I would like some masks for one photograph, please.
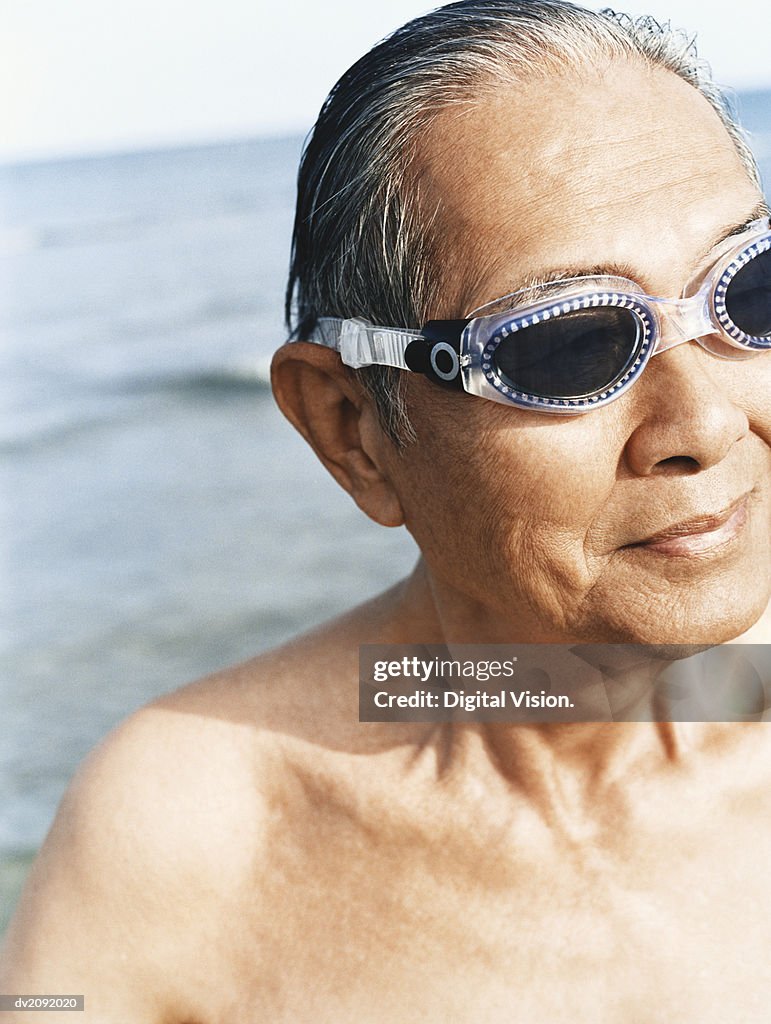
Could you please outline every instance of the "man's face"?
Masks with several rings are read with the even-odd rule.
[[[611,405],[584,415],[557,417],[510,408],[410,378],[408,398],[419,442],[391,465],[409,523],[455,621],[466,624],[465,639],[703,642],[727,640],[748,628],[765,609],[771,590],[771,354],[740,362],[720,360],[693,342],[654,357],[633,389]],[[520,86],[500,86],[470,106],[446,111],[423,149],[421,195],[428,207],[438,202],[443,289],[432,317],[458,317],[559,268],[592,268],[629,277],[650,295],[676,297],[737,240],[719,241],[750,218],[760,199],[717,116],[698,93],[674,75],[632,64]]]

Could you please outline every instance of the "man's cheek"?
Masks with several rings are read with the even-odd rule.
[[[767,386],[765,398],[758,395],[754,396],[754,400],[747,410],[751,429],[765,444],[769,451],[769,472],[771,472],[771,402],[769,398],[771,394],[771,373],[766,382]],[[766,357],[771,364],[771,353]]]
[[[751,431],[759,437],[771,450],[771,402],[768,397],[771,393],[771,353],[766,353],[753,358],[734,363],[724,361],[720,368],[724,383],[733,403],[747,415]]]
[[[591,582],[591,575],[584,557],[581,536],[569,526],[559,526],[534,519],[528,522],[521,520],[513,524],[508,540],[509,562],[518,572],[523,589],[532,590],[544,590],[558,601],[564,601],[570,593],[582,593]]]

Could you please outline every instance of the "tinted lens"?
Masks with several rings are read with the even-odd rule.
[[[759,337],[771,337],[771,250],[766,250],[756,256],[736,273],[728,286],[725,296],[726,311],[733,322],[739,329],[748,335]]]
[[[642,325],[637,316],[628,308],[598,307],[566,313],[547,321],[521,329],[501,340],[493,355],[493,361],[500,376],[518,391],[541,397],[573,399],[588,397],[605,390],[617,381],[633,363],[642,342]]]

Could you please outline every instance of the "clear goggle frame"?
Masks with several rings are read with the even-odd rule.
[[[742,270],[760,257],[768,262],[771,279],[771,234],[767,217],[750,225],[742,240],[716,261],[693,294],[676,300],[648,296],[631,280],[612,276],[575,278],[513,293],[475,310],[465,320],[431,321],[421,331],[375,326],[362,319],[320,318],[307,340],[338,350],[344,363],[354,368],[381,364],[421,372],[434,381],[492,401],[543,412],[572,415],[599,408],[617,399],[637,380],[651,357],[692,340],[720,359],[744,359],[771,349],[771,308],[761,333],[750,333],[739,326],[729,313],[730,287]],[[608,308],[628,312],[620,315],[628,327],[628,350],[603,385],[578,394],[551,394],[545,387],[527,389],[503,372],[497,355],[500,345],[525,344],[528,328],[534,337],[546,331],[558,335],[576,314]],[[766,290],[761,301],[771,306]]]

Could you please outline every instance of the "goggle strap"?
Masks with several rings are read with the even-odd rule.
[[[383,365],[406,369],[405,351],[409,344],[418,337],[418,332],[388,328],[378,327],[360,318],[348,319],[324,317],[318,319],[315,327],[306,340],[331,348],[339,352],[343,363],[355,369],[373,365]]]

